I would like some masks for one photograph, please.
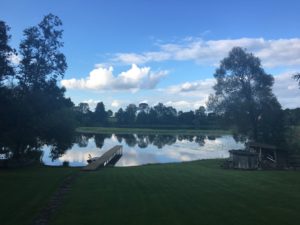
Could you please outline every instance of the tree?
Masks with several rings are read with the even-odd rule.
[[[156,123],[163,124],[174,124],[176,123],[177,111],[172,107],[171,106],[167,107],[163,104],[162,103],[158,103],[154,108],[155,111],[157,116],[157,120]]]
[[[210,96],[208,104],[209,108],[219,115],[224,115],[227,121],[236,126],[239,132],[246,134],[252,139],[256,141],[274,142],[282,140],[280,130],[282,130],[282,120],[281,107],[276,98],[272,93],[273,77],[265,72],[261,65],[260,59],[256,57],[252,54],[239,47],[235,47],[230,51],[228,56],[222,60],[214,75],[217,81],[216,85],[214,86],[215,94]]]
[[[136,123],[139,124],[148,124],[148,117],[147,113],[143,110],[142,110],[137,114],[136,119]]]
[[[99,102],[98,104],[97,102],[97,105],[95,109],[94,116],[94,121],[97,123],[103,124],[107,122],[107,119],[108,115],[106,111],[105,112],[105,107],[103,102]]]
[[[124,111],[121,107],[115,114],[116,120],[117,118],[117,123],[120,124],[124,124],[125,122],[124,114],[126,113]]]
[[[107,116],[110,117],[114,116],[113,115],[113,114],[112,110],[108,110],[107,112]]]
[[[14,68],[11,63],[9,59],[14,53],[14,51],[8,44],[11,37],[8,33],[10,29],[4,21],[0,21],[0,130],[1,128],[0,137],[0,151],[3,144],[8,137],[7,134],[8,129],[11,129],[10,125],[13,120],[11,112],[15,110],[14,106],[14,102],[12,98],[13,94],[13,90],[5,85],[5,81],[9,76],[13,76],[15,73]]]
[[[135,122],[137,109],[138,109],[136,105],[134,104],[130,104],[126,107],[125,114],[125,120],[127,124],[134,124]]]
[[[22,59],[19,65],[19,69],[16,75],[15,87],[11,89],[9,97],[10,101],[9,110],[10,114],[7,116],[6,129],[1,139],[1,144],[11,151],[11,158],[20,159],[24,157],[29,153],[40,148],[45,144],[52,144],[56,156],[71,145],[74,128],[73,105],[72,101],[64,96],[65,88],[61,88],[57,84],[58,79],[62,78],[67,67],[65,56],[60,51],[61,46],[63,48],[61,22],[59,18],[49,13],[37,26],[28,28],[24,32],[24,38],[20,44],[19,51]],[[68,137],[70,144],[65,144]]]
[[[67,65],[65,55],[59,51],[63,47],[62,36],[63,30],[61,29],[62,23],[60,19],[52,14],[49,14],[36,26],[25,29],[24,34],[25,38],[20,45],[20,54],[22,57],[20,64],[20,74],[17,76],[22,87],[31,88],[43,88],[48,81],[56,82],[58,78],[63,78]]]
[[[10,57],[12,57],[15,53],[15,52],[8,44],[9,41],[11,37],[8,33],[8,32],[10,29],[10,27],[6,25],[7,24],[3,21],[0,21],[0,87],[2,84],[3,80],[4,80],[9,76],[11,76],[15,74],[14,68],[13,67],[10,61]]]
[[[178,122],[179,122],[183,125],[192,125],[194,121],[195,117],[194,113],[193,111],[189,111],[187,112],[181,112],[178,116]]]
[[[74,107],[75,114],[76,116],[76,120],[79,124],[77,125],[82,126],[87,126],[91,125],[92,121],[91,116],[92,118],[92,112],[90,110],[88,103],[79,103],[79,105]]]
[[[199,126],[200,125],[204,125],[208,122],[206,121],[207,119],[206,110],[204,106],[200,106],[199,109],[195,110],[195,125]]]

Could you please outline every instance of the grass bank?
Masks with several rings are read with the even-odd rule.
[[[81,173],[74,183],[70,192],[67,196],[62,207],[52,220],[51,225],[63,225],[67,224],[78,225],[96,225],[100,224],[111,225],[141,224],[145,225],[156,224],[167,225],[172,224],[177,225],[182,224],[213,225],[217,224],[228,225],[238,224],[247,225],[296,225],[300,220],[300,171],[246,171],[224,170],[219,167],[220,160],[203,160],[193,162],[166,164],[121,168],[106,168],[95,172]],[[67,175],[78,171],[78,169],[65,168],[38,167],[40,168],[32,168],[8,170],[0,170],[0,190],[1,194],[0,215],[1,225],[29,224],[40,209],[44,206],[51,195]]]
[[[156,224],[167,225],[196,224],[214,225],[218,224],[227,225],[239,224],[246,225],[296,225],[300,220],[300,173],[293,171],[244,171],[224,170],[219,167],[220,160],[205,160],[193,162],[122,168],[108,168],[94,172],[81,174],[74,186],[62,209],[51,225],[79,224],[92,225],[102,224],[111,225],[141,224],[145,225]]]
[[[231,131],[227,130],[210,130],[190,129],[159,129],[139,128],[122,128],[102,127],[80,127],[76,129],[77,132],[84,133],[96,134],[98,133],[102,134],[106,133],[109,134],[113,133],[118,134],[147,134],[176,135],[180,134],[183,135],[195,135],[199,134],[214,135],[231,134]]]
[[[1,197],[0,212],[0,225],[15,225],[20,224],[24,225],[31,224],[32,219],[36,216],[38,211],[43,207],[65,177],[79,170],[74,168],[34,167],[29,168],[9,169],[0,169],[0,193]]]

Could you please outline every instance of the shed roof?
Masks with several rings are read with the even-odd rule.
[[[258,154],[256,153],[255,153],[245,150],[229,150],[230,153],[237,155],[252,156],[254,156]]]
[[[276,146],[263,143],[255,142],[248,142],[246,145],[249,147],[258,148],[265,149],[269,149],[274,150],[278,149]]]

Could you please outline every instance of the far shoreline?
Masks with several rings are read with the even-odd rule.
[[[159,128],[127,128],[121,127],[123,128],[117,127],[79,127],[75,129],[77,133],[94,134],[146,134],[173,135],[196,135],[200,134],[209,135],[232,135],[232,130],[212,129],[182,128],[175,128],[177,127],[165,129]]]

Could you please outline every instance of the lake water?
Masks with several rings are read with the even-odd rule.
[[[146,164],[190,161],[200,159],[225,158],[229,157],[229,150],[234,149],[239,149],[244,148],[244,144],[240,142],[236,142],[231,135],[213,136],[199,135],[201,136],[181,135],[139,135],[133,134],[121,135],[110,134],[112,135],[102,134],[96,135],[78,135],[76,142],[72,147],[55,160],[51,160],[51,148],[46,145],[43,149],[44,153],[42,159],[45,165],[62,165],[63,161],[68,161],[71,166],[82,166],[86,165],[89,154],[93,157],[101,156],[105,152],[112,147],[116,145],[123,145],[123,155],[115,166],[134,166]]]

